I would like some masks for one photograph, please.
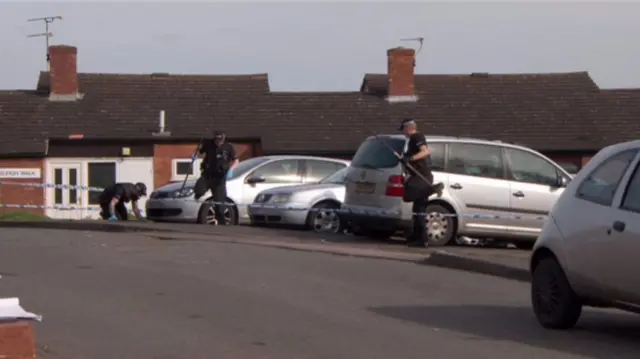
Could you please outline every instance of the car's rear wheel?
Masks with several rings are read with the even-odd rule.
[[[215,206],[206,200],[202,205],[200,209],[198,219],[198,223],[202,224],[211,225],[218,225],[215,216]],[[238,222],[238,214],[236,206],[225,206],[224,211],[224,217],[226,225],[236,225]]]
[[[531,289],[531,297],[533,310],[540,324],[544,327],[550,329],[569,329],[575,326],[580,317],[582,309],[582,303],[580,299],[571,287],[569,282],[563,270],[555,258],[549,257],[541,260],[535,268],[533,274]]]
[[[453,216],[453,213],[443,206],[438,204],[429,204],[426,210],[427,232],[428,244],[435,247],[442,246],[449,244],[452,242],[455,235],[455,220]]]
[[[315,232],[334,233],[341,233],[344,229],[339,214],[337,211],[340,207],[340,205],[336,203],[330,203],[326,202],[316,204],[309,212],[306,222],[307,227]]]

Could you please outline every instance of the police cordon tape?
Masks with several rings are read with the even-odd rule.
[[[292,211],[315,211],[328,213],[333,212],[347,214],[352,214],[377,215],[383,217],[402,215],[401,211],[391,211],[379,209],[335,208],[309,208],[301,206],[291,206],[262,203],[248,203],[250,204],[224,202],[202,201],[210,204],[224,206],[246,206],[252,209],[282,209]],[[436,216],[447,217],[460,217],[470,219],[505,220],[503,219],[518,220],[529,220],[544,221],[548,218],[544,216],[516,215],[490,215],[473,213],[460,215],[447,213],[440,213]],[[0,185],[7,184],[29,187],[52,188],[59,189],[82,190],[93,192],[102,192],[104,188],[86,186],[72,185],[64,185],[33,183],[5,182],[0,181]],[[24,209],[44,209],[67,210],[94,211],[101,211],[100,207],[87,207],[56,205],[52,206],[36,205],[0,204],[0,207]],[[435,215],[435,213],[414,213],[411,215],[426,216]],[[183,198],[185,202],[191,199]]]
[[[12,185],[25,187],[38,188],[46,188],[76,190],[85,190],[91,192],[102,192],[105,188],[85,186],[75,185],[56,184],[38,183],[32,183],[14,182],[0,181],[0,185]]]

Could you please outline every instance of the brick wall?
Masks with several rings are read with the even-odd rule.
[[[5,204],[20,204],[45,205],[45,192],[43,188],[27,187],[3,184],[0,187],[0,203]],[[0,179],[2,181],[7,182],[30,183],[43,183],[45,178],[44,163],[43,159],[0,159],[0,168],[41,168],[41,179]],[[26,210],[27,211],[40,214],[44,214],[44,210],[40,209],[34,209]],[[9,212],[18,210],[10,208],[0,208],[0,211]]]
[[[191,144],[158,144],[154,146],[154,157],[153,161],[154,175],[154,186],[158,188],[165,185],[171,181],[172,175],[172,161],[175,159],[190,159],[197,145],[195,142]],[[248,143],[233,143],[235,147],[238,157],[242,160],[256,156],[256,144]]]

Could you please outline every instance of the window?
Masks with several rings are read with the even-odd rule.
[[[69,185],[72,186],[77,186],[78,184],[78,170],[75,168],[71,168],[67,171],[69,171]],[[76,189],[70,189],[69,192],[69,204],[78,204],[78,190]]]
[[[510,171],[510,179],[519,182],[524,182],[549,186],[554,186],[558,184],[558,179],[561,175],[556,167],[543,158],[532,153],[517,149],[505,148],[505,152],[508,159]]]
[[[348,168],[344,167],[325,178],[320,181],[320,183],[327,184],[344,184],[346,183],[347,175],[347,169]]]
[[[635,212],[640,213],[640,166],[636,166],[632,177],[628,183],[625,192],[621,208],[627,210]]]
[[[447,163],[447,172],[458,174],[499,179],[504,179],[504,169],[501,148],[497,146],[459,143],[449,143],[449,159]]]
[[[63,183],[63,169],[61,168],[56,168],[54,171],[54,184],[57,185],[62,185]],[[57,205],[62,205],[63,203],[63,190],[58,188],[56,188],[54,194],[54,203]]]
[[[116,162],[91,162],[87,164],[88,170],[88,186],[93,187],[106,188],[116,183]],[[89,191],[89,205],[98,205],[101,192]]]
[[[197,159],[192,163],[192,159],[173,159],[172,162],[172,180],[181,180],[185,178],[185,176],[199,176],[200,172],[200,164],[202,163],[202,159]]]
[[[398,165],[399,161],[389,147],[393,148],[398,153],[402,153],[404,149],[406,140],[398,138],[381,137],[380,139],[371,138],[361,144],[353,158],[351,164],[353,167],[357,167],[369,169],[392,168]],[[388,146],[387,146],[381,141],[385,141]]]
[[[236,168],[234,168],[231,176],[228,180],[234,179],[245,174],[253,169],[267,161],[268,161],[268,158],[262,157],[254,157],[256,158],[251,158],[240,162]]]
[[[574,163],[568,162],[560,162],[557,164],[570,174],[574,175],[578,173],[580,169],[580,166]]]
[[[301,177],[299,171],[299,160],[276,160],[260,167],[253,172],[251,176],[264,177],[265,181],[263,183],[301,183]]]
[[[428,143],[427,145],[429,150],[432,164],[432,170],[437,171],[444,171],[445,163],[445,143]]]
[[[317,160],[306,160],[306,175],[305,182],[318,182],[323,179],[327,177],[346,166],[345,164],[337,162]]]
[[[579,198],[606,206],[611,206],[614,196],[620,181],[626,172],[628,167],[636,156],[637,150],[629,150],[617,154],[611,157],[599,165],[580,185],[576,194]]]

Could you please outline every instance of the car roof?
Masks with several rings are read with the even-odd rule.
[[[506,142],[498,140],[493,140],[465,137],[445,136],[425,135],[426,140],[429,142],[452,142],[467,143],[482,144],[515,148],[528,150],[529,151],[533,151],[526,146],[513,143]],[[406,138],[403,134],[380,134],[379,137],[405,140]],[[377,136],[369,136],[367,140],[375,138]]]
[[[266,156],[262,156],[249,158],[250,159],[263,158],[269,160],[295,159],[302,160],[308,159],[309,160],[323,160],[343,163],[348,165],[351,161],[347,160],[334,158],[317,156],[299,155],[270,155]]]

